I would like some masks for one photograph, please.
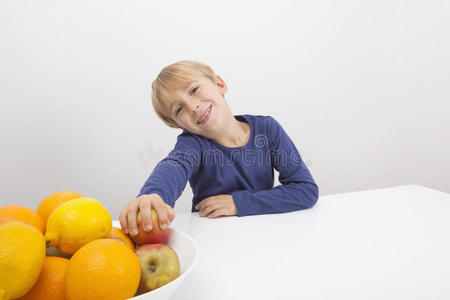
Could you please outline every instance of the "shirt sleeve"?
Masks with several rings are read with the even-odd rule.
[[[310,172],[304,163],[295,145],[279,123],[274,118],[270,117],[268,136],[272,166],[279,172],[279,181],[281,184],[269,190],[265,190],[253,192],[247,190],[237,191],[231,194],[235,203],[238,212],[238,216],[289,212],[309,208],[315,205],[318,199],[319,193],[319,189]]]
[[[193,136],[183,133],[178,136],[176,145],[170,153],[156,165],[154,169],[137,196],[138,197],[144,194],[151,194],[155,193],[162,197],[164,202],[173,208],[177,199],[179,198],[185,187],[189,179],[198,171],[201,154],[201,149],[200,144]]]

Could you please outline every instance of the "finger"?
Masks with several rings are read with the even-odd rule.
[[[213,196],[209,197],[208,197],[199,202],[196,206],[196,209],[201,210],[208,205],[211,201],[215,201],[214,200]]]
[[[143,229],[143,230],[147,232],[152,230],[151,208],[151,202],[147,200],[142,199],[139,203],[139,209],[141,213],[141,221]]]
[[[201,201],[194,207],[199,211],[200,211],[203,205],[203,201],[205,201],[205,199]]]
[[[221,216],[225,216],[226,214],[226,212],[224,208],[219,208],[208,215],[208,218],[213,219],[211,218],[215,218]]]
[[[175,217],[175,213],[173,209],[169,206],[168,214],[169,222],[169,223],[173,223],[171,222],[173,221]]]
[[[204,217],[208,215],[215,210],[224,207],[219,203],[211,203],[211,204],[203,208],[204,209],[200,211],[200,217]]]
[[[137,212],[138,208],[137,202],[133,201],[135,202],[130,203],[127,215],[128,228],[131,235],[134,236],[138,235],[139,231],[137,227],[137,222],[136,220],[137,216]]]
[[[168,214],[168,210],[165,204],[166,203],[155,203],[154,207],[156,212],[158,216],[159,222],[159,226],[161,230],[166,230],[168,227],[169,221]]]
[[[128,227],[126,213],[126,206],[121,212],[119,216],[119,219],[121,226],[122,231],[126,234],[128,234]]]

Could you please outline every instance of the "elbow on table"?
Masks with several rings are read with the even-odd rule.
[[[306,209],[311,208],[317,203],[319,196],[319,189],[316,183],[310,183],[308,184],[303,186],[301,196],[299,200],[299,205],[302,207],[299,209]]]
[[[312,193],[312,199],[310,208],[314,206],[317,202],[319,197],[319,188],[317,184],[315,183],[311,185]]]

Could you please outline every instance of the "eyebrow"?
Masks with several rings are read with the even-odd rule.
[[[198,81],[196,80],[190,80],[192,81],[188,81],[184,87],[184,91],[185,90],[192,84]]]

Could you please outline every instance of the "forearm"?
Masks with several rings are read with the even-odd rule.
[[[232,195],[239,216],[262,214],[281,213],[295,211],[310,208],[316,204],[319,194],[319,190],[317,184],[313,181],[303,181],[305,182],[292,183],[277,186],[272,189],[255,192],[247,191],[249,190],[233,192]]]
[[[168,203],[173,209],[175,202],[182,193],[192,171],[184,164],[179,163],[167,158],[166,158],[157,165],[139,192],[138,197],[144,194],[150,194],[154,193],[159,195],[167,205]]]

